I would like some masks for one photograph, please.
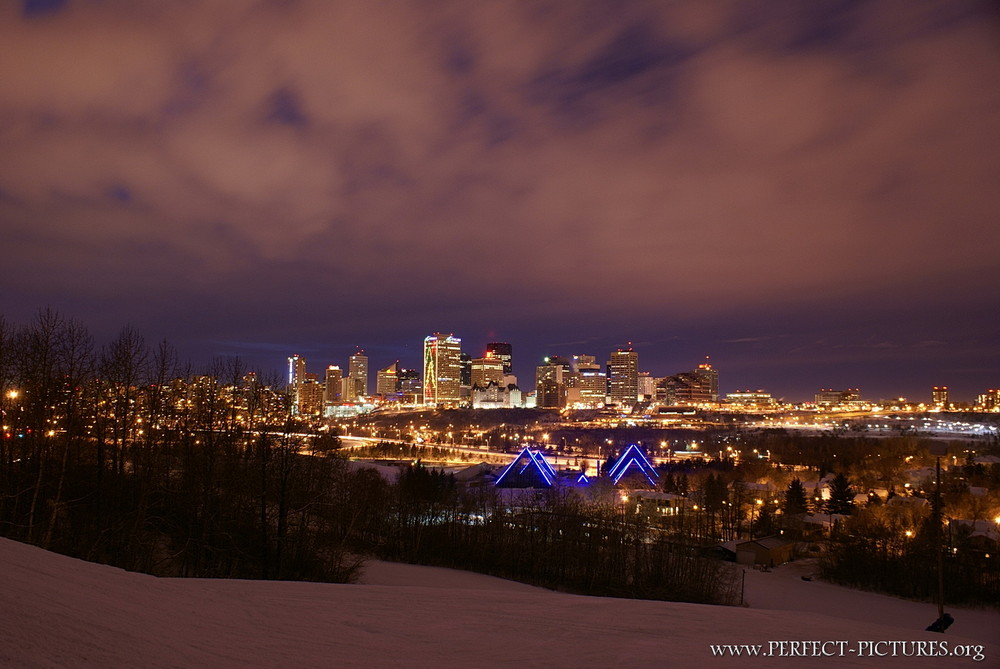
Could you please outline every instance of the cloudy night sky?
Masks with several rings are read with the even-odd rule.
[[[434,331],[454,332],[474,356],[491,340],[510,341],[522,387],[532,385],[533,367],[544,354],[594,354],[602,363],[611,350],[632,340],[642,368],[658,376],[689,370],[711,354],[723,392],[759,387],[790,400],[808,399],[820,387],[860,387],[866,399],[901,395],[929,401],[930,385],[948,384],[959,401],[1000,385],[1000,262],[1000,5],[971,1],[676,2],[219,0],[27,0],[0,4],[0,314],[22,324],[46,305],[84,322],[101,342],[131,323],[151,341],[166,337],[196,366],[232,354],[265,371],[281,369],[288,354],[301,353],[316,372],[364,346],[375,369],[393,362],[419,366],[421,339]]]

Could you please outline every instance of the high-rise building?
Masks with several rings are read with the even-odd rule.
[[[419,370],[412,369],[398,368],[398,389],[401,394],[422,394],[422,389],[421,378]]]
[[[329,365],[326,371],[324,382],[324,395],[323,402],[325,407],[340,405],[343,401],[343,373],[339,366],[333,365]]]
[[[562,408],[566,406],[567,396],[567,391],[565,385],[549,378],[542,378],[536,382],[536,396],[535,406],[538,408]]]
[[[654,399],[656,392],[656,386],[658,379],[652,376],[650,372],[639,372],[637,381],[638,383],[638,397],[645,399]]]
[[[292,404],[291,408],[293,416],[300,413],[301,388],[305,381],[306,371],[306,362],[305,358],[297,354],[288,358],[288,387]]]
[[[600,366],[596,361],[596,357],[591,355],[574,355],[573,357],[572,366],[575,371],[582,373],[588,371],[600,371]]]
[[[620,348],[612,353],[607,363],[607,375],[609,390],[608,394],[612,403],[623,406],[632,406],[638,401],[638,354],[630,348]]]
[[[349,358],[349,375],[354,384],[353,393],[354,397],[366,397],[368,394],[368,357],[364,355],[363,351],[359,349],[356,353]]]
[[[300,385],[304,380],[306,369],[306,360],[301,356],[296,354],[288,358],[288,385],[293,386]]]
[[[949,394],[949,390],[947,386],[934,386],[932,389],[932,403],[935,407],[942,408],[948,408],[950,405]]]
[[[303,382],[298,387],[298,414],[306,416],[315,416],[320,414],[323,408],[324,385],[319,381],[317,373],[305,373]]]
[[[472,384],[472,359],[471,355],[464,352],[460,354],[460,385],[465,388],[470,388]]]
[[[565,377],[569,372],[569,361],[559,356],[547,356],[544,360],[544,364],[536,367],[535,388],[536,408],[561,408],[566,406],[567,395],[565,381]]]
[[[492,381],[499,385],[504,385],[504,364],[501,359],[490,357],[487,353],[487,357],[471,359],[471,384],[473,388],[477,387],[484,388]]]
[[[710,402],[714,403],[718,401],[719,395],[718,370],[714,369],[710,363],[707,355],[705,362],[699,365],[695,372],[702,380],[703,384],[708,387],[710,398]]]
[[[978,395],[976,403],[977,407],[983,410],[993,412],[1000,409],[1000,389],[988,389],[985,393]]]
[[[424,371],[423,394],[425,404],[457,406],[461,399],[461,340],[450,334],[436,333],[424,339]]]
[[[398,366],[398,361],[383,369],[377,371],[377,383],[376,392],[381,398],[386,399],[397,395],[399,389]]]
[[[511,344],[504,342],[492,342],[486,345],[486,357],[496,358],[503,361],[505,375],[512,375],[512,348]]]

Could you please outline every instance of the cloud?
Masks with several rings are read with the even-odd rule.
[[[0,9],[0,205],[7,255],[4,283],[27,298],[95,295],[135,301],[190,299],[200,312],[226,308],[252,322],[254,309],[293,315],[289,300],[304,302],[327,330],[351,314],[350,328],[375,328],[389,316],[418,328],[433,320],[511,321],[526,329],[543,316],[581,327],[673,327],[765,309],[781,314],[826,305],[847,312],[877,294],[896,301],[943,303],[971,282],[993,295],[1000,163],[991,148],[1000,138],[1000,60],[992,33],[997,16],[987,5],[904,2],[796,4],[610,2],[466,3],[288,1],[139,3],[112,0],[100,3],[29,2]]]

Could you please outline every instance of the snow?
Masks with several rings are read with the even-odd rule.
[[[954,610],[957,632],[941,635],[922,631],[934,616],[934,607],[799,579],[807,565],[791,565],[766,573],[747,571],[746,593],[752,608],[724,607],[568,595],[465,572],[378,562],[369,563],[361,585],[223,580],[161,579],[83,562],[0,539],[0,630],[0,667],[488,667],[519,665],[533,667],[762,667],[767,666],[908,667],[1000,666],[1000,613]],[[771,640],[929,640],[985,644],[982,663],[965,658],[841,657],[808,658],[712,657],[708,643],[765,643]]]

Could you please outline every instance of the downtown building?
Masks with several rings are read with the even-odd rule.
[[[461,339],[449,334],[436,333],[424,339],[423,392],[423,403],[438,406],[457,407],[461,401],[461,375],[462,371],[461,350]]]
[[[384,401],[394,400],[398,397],[399,389],[399,366],[397,361],[385,368],[377,371],[376,386],[376,394]]]
[[[719,375],[717,370],[707,361],[690,372],[683,372],[664,378],[656,384],[656,399],[658,403],[669,406],[691,406],[716,404],[718,400]]]
[[[637,403],[639,395],[639,383],[638,354],[630,348],[620,348],[616,351],[612,352],[607,363],[607,372],[608,394],[610,403],[624,407],[631,407]]]
[[[571,373],[571,366],[569,360],[560,356],[546,356],[544,360],[544,364],[536,367],[535,384],[535,407],[540,408],[564,408],[567,403],[567,382]]]
[[[355,354],[349,357],[349,377],[352,381],[349,397],[353,400],[368,397],[368,358],[362,350],[358,350]]]

